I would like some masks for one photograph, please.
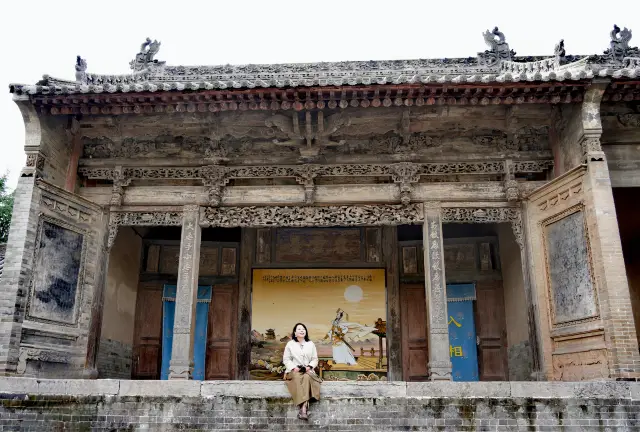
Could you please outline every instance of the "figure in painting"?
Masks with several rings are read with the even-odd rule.
[[[283,356],[283,362],[286,368],[284,378],[286,382],[288,389],[292,396],[294,402],[299,408],[298,418],[308,421],[308,409],[309,401],[314,400],[319,400],[320,396],[320,384],[322,381],[316,374],[314,369],[317,367],[319,361],[315,344],[309,340],[308,333],[306,326],[301,323],[297,323],[294,327],[291,335],[291,339],[287,344]]]
[[[324,339],[331,338],[332,345],[333,363],[338,363],[350,365],[355,365],[357,362],[353,354],[355,350],[346,340],[347,334],[351,332],[354,337],[361,337],[375,330],[375,327],[366,326],[357,323],[343,322],[342,320],[345,316],[348,321],[348,316],[340,307],[336,312],[336,317],[332,322],[330,330]]]

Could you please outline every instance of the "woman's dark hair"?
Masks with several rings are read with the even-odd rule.
[[[296,323],[293,328],[291,338],[293,340],[297,340],[297,338],[295,334],[296,333],[296,329],[300,324],[305,330],[305,338],[304,336],[305,341],[309,341],[308,332],[307,327],[302,323]]]

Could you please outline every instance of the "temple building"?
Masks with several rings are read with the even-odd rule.
[[[45,76],[36,84],[11,84],[9,90],[24,119],[26,161],[19,178],[0,286],[0,375],[45,378],[109,378],[147,380],[281,380],[282,355],[295,323],[304,322],[319,352],[318,374],[326,381],[553,381],[626,380],[640,377],[640,50],[630,45],[631,30],[617,27],[602,37],[602,55],[568,55],[561,40],[550,57],[518,56],[497,27],[482,34],[469,58],[260,65],[174,66],[158,59],[161,43],[147,38],[131,62],[128,75],[90,74],[87,59],[77,56],[74,81]]]

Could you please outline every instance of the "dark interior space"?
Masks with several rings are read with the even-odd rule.
[[[637,335],[640,335],[640,188],[613,188],[613,193],[623,253],[629,286],[636,331]]]

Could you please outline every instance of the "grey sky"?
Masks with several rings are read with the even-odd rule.
[[[0,174],[9,171],[9,187],[14,188],[24,161],[24,129],[21,117],[8,92],[8,83],[35,83],[44,74],[73,80],[76,54],[88,60],[88,72],[114,74],[129,73],[128,65],[147,36],[163,43],[156,58],[173,65],[268,63],[428,58],[473,56],[486,48],[481,34],[497,25],[518,55],[552,55],[555,44],[564,37],[567,54],[599,54],[609,46],[609,34],[614,24],[634,30],[637,36],[630,42],[634,46],[640,45],[640,0],[620,0],[613,2],[597,2],[593,0],[481,1],[462,0],[441,2],[393,0],[347,1],[320,0],[314,1],[165,1],[65,1],[1,0],[0,5],[0,59],[0,84],[6,95],[0,99]]]

